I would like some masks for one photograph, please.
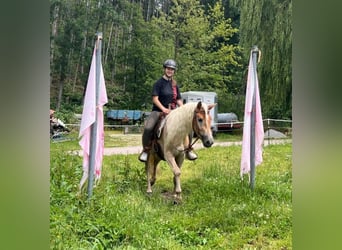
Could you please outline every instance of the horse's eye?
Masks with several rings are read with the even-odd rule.
[[[202,123],[204,121],[202,120],[204,119],[200,118],[199,117],[198,122]]]

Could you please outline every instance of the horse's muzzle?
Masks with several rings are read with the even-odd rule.
[[[204,147],[211,147],[214,142],[213,138],[208,136],[203,136],[202,138],[202,142]]]

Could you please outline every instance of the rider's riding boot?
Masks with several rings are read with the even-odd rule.
[[[199,157],[192,151],[187,151],[186,154],[186,158],[189,160],[195,160]]]
[[[139,157],[139,160],[142,162],[146,162],[148,157],[148,153],[144,151],[142,151]]]
[[[144,149],[140,154],[138,159],[142,162],[146,162],[148,157],[148,153],[150,149],[151,148],[145,147]]]

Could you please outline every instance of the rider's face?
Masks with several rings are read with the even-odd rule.
[[[172,68],[166,67],[164,71],[166,76],[169,78],[171,78],[174,74],[175,70]]]

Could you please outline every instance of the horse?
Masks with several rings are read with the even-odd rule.
[[[152,194],[152,187],[156,181],[156,170],[159,162],[163,160],[167,162],[173,173],[174,190],[173,195],[175,199],[175,203],[181,200],[181,186],[180,182],[181,168],[185,158],[185,152],[193,146],[189,144],[189,135],[194,133],[196,137],[195,143],[199,138],[202,142],[203,146],[207,148],[211,147],[214,141],[211,129],[211,118],[209,111],[217,104],[206,104],[200,101],[198,103],[194,102],[187,103],[173,110],[164,118],[165,122],[159,138],[153,140],[153,145],[148,155],[147,161],[145,163],[145,167],[147,179],[147,194]]]

